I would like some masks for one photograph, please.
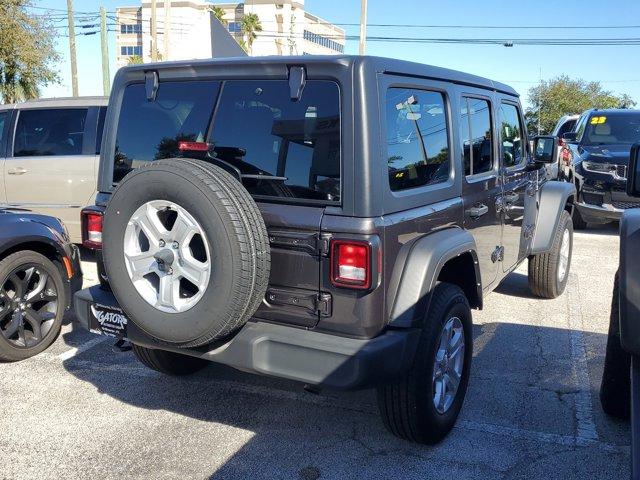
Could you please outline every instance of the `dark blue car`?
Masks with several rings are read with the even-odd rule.
[[[640,141],[640,110],[616,109],[599,110],[593,109],[584,112],[580,117],[573,132],[563,134],[569,154],[564,167],[564,178],[574,183],[578,192],[578,200],[575,204],[573,223],[576,229],[586,228],[588,223],[601,224],[619,220],[626,209],[640,206],[640,202],[626,194],[626,187],[630,148],[632,144]]]
[[[15,361],[27,358],[43,351],[53,343],[59,334],[64,314],[70,307],[74,293],[81,287],[82,279],[79,250],[76,246],[70,243],[67,231],[61,222],[55,218],[23,211],[0,209],[0,361]]]

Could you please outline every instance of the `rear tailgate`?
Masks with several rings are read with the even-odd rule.
[[[321,251],[320,230],[324,207],[287,205],[272,203],[260,203],[259,207],[263,215],[269,234],[271,253],[271,269],[269,285],[265,300],[254,316],[257,318],[309,327],[316,326],[320,315],[330,315],[330,295],[320,295],[320,255]]]

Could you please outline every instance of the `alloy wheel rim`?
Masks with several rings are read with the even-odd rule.
[[[440,414],[444,414],[449,410],[455,399],[462,377],[464,367],[465,345],[464,330],[461,319],[457,317],[452,317],[446,321],[441,332],[435,357],[434,367],[432,380],[433,392],[433,401],[436,409]]]
[[[211,258],[208,242],[203,229],[193,216],[183,207],[173,202],[162,200],[153,200],[142,205],[134,213],[127,224],[124,237],[124,257],[128,275],[137,291],[146,302],[158,310],[169,313],[179,313],[190,309],[200,301],[206,291],[211,271]]]
[[[55,321],[58,310],[58,293],[53,278],[39,265],[31,263],[14,268],[0,283],[0,333],[14,348],[32,348],[41,343],[51,330]]]
[[[565,229],[563,235],[561,244],[559,257],[558,276],[558,280],[560,283],[563,282],[567,274],[569,264],[570,248],[571,241],[570,240],[570,234],[569,229]]]

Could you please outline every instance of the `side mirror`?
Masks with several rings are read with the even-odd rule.
[[[575,142],[577,139],[577,132],[567,132],[562,135],[562,139],[568,142]]]
[[[533,141],[534,145],[533,152],[533,162],[540,164],[548,164],[553,163],[557,160],[558,138],[555,136],[536,136]]]
[[[634,197],[640,197],[640,143],[636,143],[631,147],[627,182],[626,189],[628,195]]]

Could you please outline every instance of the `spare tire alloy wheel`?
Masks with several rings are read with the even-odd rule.
[[[56,287],[51,276],[47,273],[37,264],[29,263],[13,269],[2,281],[0,288],[0,332],[11,345],[18,348],[29,348],[37,346],[48,334],[54,323],[58,307],[58,296]]]
[[[144,300],[158,310],[169,313],[177,313],[186,311],[195,306],[205,293],[211,273],[210,248],[203,228],[187,210],[178,204],[164,200],[152,200],[140,206],[132,215],[126,227],[124,237],[124,254],[127,271],[131,280],[137,291]]]

